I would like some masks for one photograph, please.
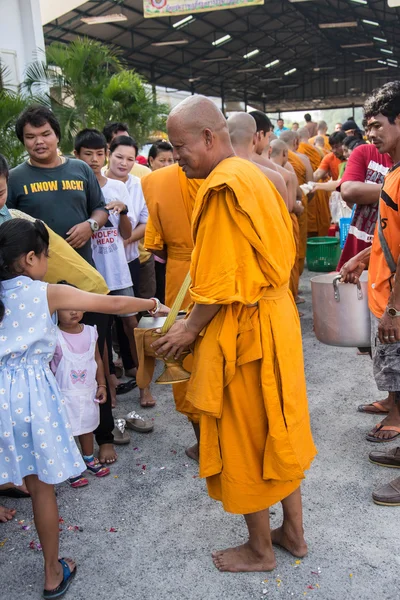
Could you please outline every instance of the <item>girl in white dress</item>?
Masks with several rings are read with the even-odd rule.
[[[43,552],[45,577],[43,597],[47,599],[59,598],[64,595],[76,573],[76,563],[71,559],[59,559],[59,518],[54,485],[79,474],[86,468],[75,442],[65,408],[65,402],[49,366],[54,354],[57,340],[56,327],[52,317],[56,311],[65,310],[89,311],[110,314],[122,314],[138,311],[149,311],[154,315],[160,311],[169,312],[155,299],[146,300],[137,298],[91,294],[66,285],[50,285],[42,282],[47,270],[49,234],[41,221],[30,222],[22,219],[12,219],[0,225],[0,482],[21,485],[23,477],[32,499],[35,524]]]

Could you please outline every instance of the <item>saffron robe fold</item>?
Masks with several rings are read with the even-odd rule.
[[[298,487],[316,452],[312,439],[307,404],[300,325],[297,310],[288,288],[290,273],[295,260],[295,247],[290,216],[281,197],[257,167],[242,159],[234,157],[220,162],[198,190],[192,223],[194,244],[191,267],[192,285],[190,292],[194,303],[222,306],[217,314],[203,330],[195,343],[193,368],[187,397],[200,412],[200,477],[206,477],[210,496],[221,501],[228,512],[246,514],[262,510],[285,498]]]
[[[154,171],[142,179],[142,187],[149,213],[149,217],[145,234],[145,247],[150,250],[167,250],[166,277],[166,306],[172,306],[186,276],[189,270],[193,244],[191,230],[191,220],[195,199],[201,180],[189,180],[177,164]],[[187,383],[178,383],[173,385],[173,390],[176,408],[180,412],[186,415],[191,421],[198,422],[199,417],[190,402],[186,400]],[[190,355],[184,360],[184,367],[190,372],[193,357]],[[190,303],[190,295],[188,292],[181,307],[187,309]]]
[[[329,193],[322,190],[317,190],[314,194],[313,198],[308,202],[307,227],[308,236],[327,236],[331,221],[331,215],[329,207]],[[312,168],[314,173],[318,169],[321,162],[321,156],[317,149],[309,143],[301,142],[299,145],[298,151],[308,157],[311,163]]]
[[[302,193],[302,203],[304,207],[304,211],[300,217],[298,217],[299,229],[299,250],[298,254],[299,276],[302,274],[306,255],[307,235],[308,198]],[[294,170],[298,180],[298,184],[301,185],[307,183],[306,168],[301,159],[293,151],[289,150],[288,155],[288,160]]]

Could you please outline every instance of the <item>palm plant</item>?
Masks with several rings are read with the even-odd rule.
[[[19,114],[25,109],[30,102],[13,89],[8,83],[9,73],[6,67],[0,64],[0,153],[6,157],[10,167],[14,167],[22,161],[25,153],[24,147],[15,136],[15,123]]]
[[[63,151],[71,151],[74,138],[78,130],[84,127],[95,127],[100,129],[110,120],[126,121],[139,142],[145,141],[151,131],[162,124],[162,116],[167,114],[167,108],[154,102],[151,92],[146,88],[144,80],[133,70],[127,70],[118,50],[95,40],[84,38],[78,38],[69,44],[54,42],[46,49],[46,61],[42,60],[36,61],[29,66],[26,73],[25,87],[30,94],[40,94],[46,96],[60,121],[63,137],[61,145]]]

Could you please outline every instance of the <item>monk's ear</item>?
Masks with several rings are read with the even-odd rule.
[[[203,137],[207,148],[211,148],[213,145],[214,138],[213,134],[211,130],[206,128],[203,132]]]

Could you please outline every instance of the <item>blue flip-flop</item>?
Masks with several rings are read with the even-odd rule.
[[[55,599],[60,598],[67,592],[76,574],[76,567],[72,572],[67,562],[62,557],[59,561],[63,568],[63,579],[59,586],[52,590],[43,590],[43,598],[47,600]]]

